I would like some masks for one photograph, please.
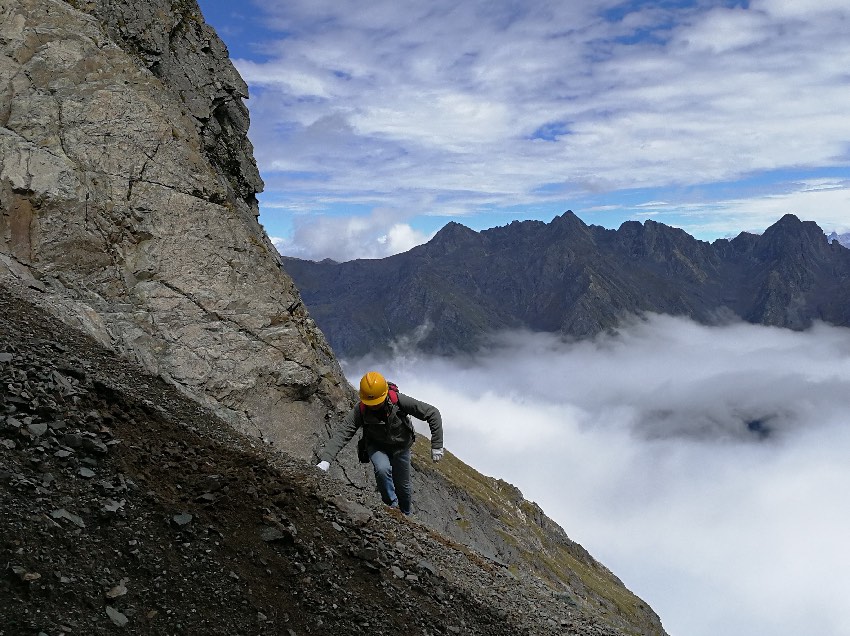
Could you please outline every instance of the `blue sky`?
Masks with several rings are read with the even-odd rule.
[[[650,219],[680,227],[704,241],[764,229],[788,211],[838,233],[850,230],[850,118],[845,113],[850,100],[850,4],[845,0],[586,2],[488,0],[450,1],[252,0],[246,3],[200,0],[201,10],[229,47],[233,61],[250,86],[251,137],[266,189],[261,196],[261,221],[284,253],[310,258],[382,257],[420,244],[451,219],[478,230],[520,219],[548,220],[570,208],[586,222],[615,228],[626,219]]]

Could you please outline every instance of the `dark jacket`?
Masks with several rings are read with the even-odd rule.
[[[392,451],[411,447],[415,439],[415,432],[408,415],[427,422],[431,432],[431,447],[435,449],[443,448],[443,439],[441,415],[438,409],[428,404],[399,393],[397,405],[386,400],[386,421],[367,408],[362,415],[359,403],[352,409],[337,428],[320,455],[320,461],[333,461],[342,448],[352,439],[358,428],[362,428],[367,441],[374,446]]]

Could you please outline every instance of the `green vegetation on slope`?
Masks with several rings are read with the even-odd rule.
[[[645,603],[626,588],[619,579],[578,544],[572,541],[560,527],[548,518],[536,504],[525,499],[519,489],[504,481],[483,475],[447,451],[442,462],[433,465],[430,459],[430,442],[419,435],[414,448],[414,460],[419,468],[427,467],[435,471],[451,484],[467,493],[479,505],[491,515],[496,524],[495,533],[500,537],[508,551],[518,556],[507,564],[512,571],[525,571],[534,574],[547,584],[555,594],[561,594],[566,599],[592,606],[618,628],[633,633],[652,633],[654,615]],[[460,518],[455,522],[462,529],[469,530],[474,521],[463,516],[466,511],[458,509]],[[647,631],[634,631],[635,626],[645,627]]]

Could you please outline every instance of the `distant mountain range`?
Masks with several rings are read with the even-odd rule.
[[[422,351],[444,354],[475,350],[491,332],[508,328],[522,328],[584,339],[616,326],[625,316],[649,312],[685,316],[709,324],[733,319],[800,330],[819,320],[838,325],[850,326],[850,250],[827,237],[817,224],[788,214],[760,235],[742,233],[732,240],[700,241],[681,230],[652,221],[625,223],[617,231],[587,225],[569,210],[549,223],[526,221],[478,232],[451,221],[427,243],[392,257],[341,263],[283,258],[283,268],[293,277],[309,310],[339,356],[349,357],[383,349],[402,338]]]
[[[850,233],[838,234],[836,232],[832,232],[826,237],[830,242],[837,241],[846,247],[850,248]]]

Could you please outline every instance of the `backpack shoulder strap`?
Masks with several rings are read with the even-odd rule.
[[[388,394],[391,404],[398,404],[398,396],[399,390],[397,385],[392,382],[388,382]]]

